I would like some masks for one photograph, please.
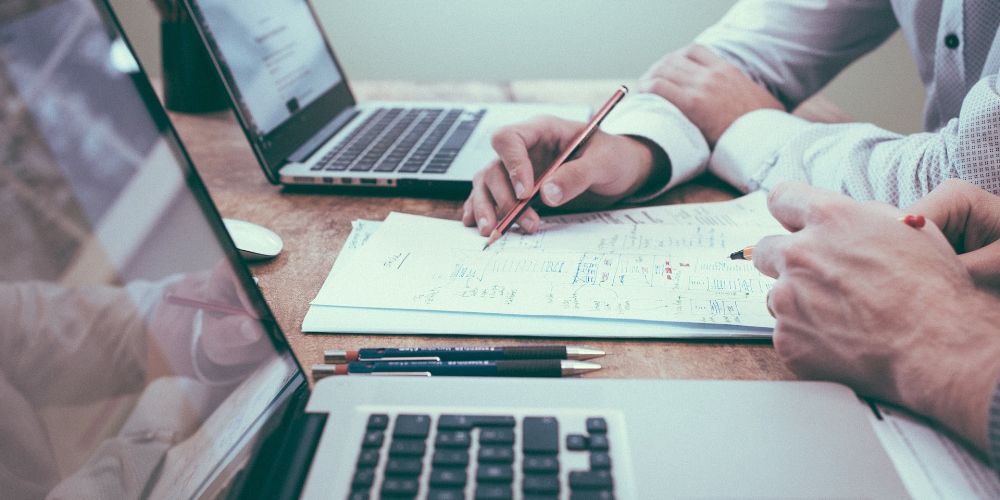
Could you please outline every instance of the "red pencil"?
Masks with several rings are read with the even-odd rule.
[[[575,153],[582,148],[610,112],[625,96],[628,92],[628,88],[622,85],[610,98],[591,118],[587,124],[574,138],[569,145],[552,163],[531,190],[530,195],[518,201],[504,217],[497,224],[491,233],[487,242],[483,248],[484,250],[497,240],[512,227],[513,223],[517,220],[540,190],[542,185]]]

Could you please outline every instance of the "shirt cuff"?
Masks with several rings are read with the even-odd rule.
[[[988,416],[987,442],[989,457],[992,463],[994,470],[1000,473],[1000,379],[994,392]]]
[[[719,139],[708,163],[708,169],[723,180],[744,192],[754,191],[761,188],[770,188],[774,186],[762,186],[762,182],[769,171],[776,163],[780,149],[795,135],[812,123],[785,112],[771,109],[763,109],[748,113],[734,121]]]
[[[709,148],[699,129],[685,117],[678,108],[665,99],[655,94],[641,93],[632,95],[618,105],[602,124],[601,129],[609,134],[634,136],[646,139],[662,149],[668,158],[671,171],[667,184],[660,186],[645,186],[641,195],[629,197],[626,202],[636,203],[653,199],[669,189],[700,174],[704,170],[709,154]]]

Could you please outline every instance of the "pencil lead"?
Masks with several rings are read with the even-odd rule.
[[[730,254],[729,258],[732,260],[742,260],[744,259],[743,250],[739,250]]]

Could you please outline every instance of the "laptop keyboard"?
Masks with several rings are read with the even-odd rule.
[[[586,418],[586,434],[567,434],[564,446],[560,446],[559,422],[555,417],[527,416],[519,420],[513,416],[481,415],[440,415],[435,423],[431,415],[399,414],[392,423],[389,414],[374,414],[369,416],[352,478],[350,500],[377,498],[425,498],[433,500],[484,499],[559,499],[567,482],[570,500],[613,499],[613,480],[606,419],[599,417]],[[589,453],[589,469],[571,470],[560,479],[560,456],[565,453]]]
[[[368,115],[363,122],[311,167],[312,171],[391,172],[439,174],[446,172],[484,115],[485,108],[471,113],[461,109],[423,108],[381,108]]]

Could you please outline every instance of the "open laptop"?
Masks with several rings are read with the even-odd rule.
[[[491,134],[502,126],[545,113],[579,121],[588,118],[588,107],[536,104],[459,104],[444,102],[358,102],[308,0],[187,0],[187,4],[232,101],[237,116],[264,171],[272,184],[400,188],[405,191],[427,194],[467,194],[473,175],[496,156],[490,145]]]
[[[822,383],[571,379],[398,378],[353,376],[324,378],[312,390],[227,232],[104,0],[27,0],[0,4],[0,233],[0,395],[5,409],[0,414],[0,485],[6,498],[70,497],[99,498],[484,498],[845,497],[895,498],[907,495],[872,428],[867,407],[843,386]]]

